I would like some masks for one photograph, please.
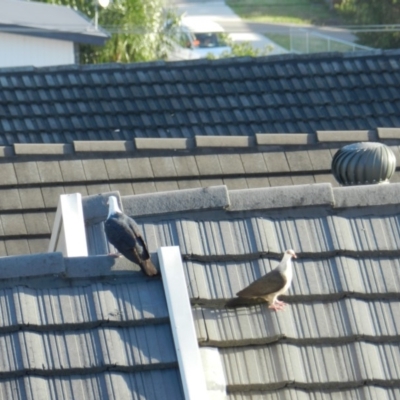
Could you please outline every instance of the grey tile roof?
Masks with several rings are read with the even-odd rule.
[[[338,188],[324,184],[244,190],[231,190],[221,187],[122,197],[122,203],[141,226],[151,252],[161,246],[180,246],[200,346],[218,347],[227,383],[228,398],[233,400],[272,398],[315,399],[380,398],[396,400],[400,389],[400,375],[398,367],[400,332],[400,266],[398,262],[400,238],[399,209],[400,184]],[[295,274],[292,287],[285,298],[289,305],[283,312],[272,312],[263,305],[250,305],[245,308],[227,309],[224,304],[238,291],[274,267],[286,248],[294,248],[299,256],[294,265]]]
[[[131,140],[135,138],[176,138],[175,147],[185,146],[185,140],[198,136],[197,145],[203,146],[202,136],[253,136],[258,133],[303,133],[297,138],[301,142],[308,141],[306,134],[318,131],[328,131],[319,134],[319,138],[337,140],[337,134],[331,131],[361,131],[357,134],[362,140],[367,137],[369,129],[398,127],[400,123],[398,111],[400,99],[397,88],[400,81],[399,50],[348,54],[292,55],[222,60],[202,60],[174,63],[159,62],[127,65],[115,64],[92,66],[69,66],[34,69],[0,70],[0,146],[15,143],[69,143],[75,140]],[[237,138],[230,143],[235,146],[247,145],[243,139]],[[137,142],[138,147],[151,146],[151,142]],[[204,145],[214,145],[219,141],[215,138]],[[6,0],[10,3],[22,3],[12,0]]]
[[[17,0],[2,0],[2,12],[0,16],[0,32],[33,36],[72,41],[78,43],[97,45],[103,45],[110,35],[105,30],[101,29],[96,30],[93,24],[86,15],[66,6]],[[21,99],[22,92],[14,94]],[[29,82],[25,77],[24,82]],[[27,86],[30,87],[33,81]]]
[[[200,346],[212,346],[219,349],[227,381],[228,397],[234,399],[256,399],[274,395],[325,399],[352,396],[395,399],[400,387],[396,361],[399,341],[400,281],[398,260],[400,184],[343,188],[334,187],[324,179],[329,173],[327,160],[341,143],[330,145],[252,147],[250,151],[230,152],[221,147],[204,154],[195,148],[170,153],[126,150],[108,153],[102,151],[57,153],[43,149],[44,154],[38,154],[36,145],[31,155],[27,146],[22,154],[3,157],[4,184],[0,187],[4,200],[1,204],[0,253],[4,255],[36,253],[46,251],[59,193],[81,192],[85,197],[84,208],[90,254],[104,254],[111,250],[106,242],[102,225],[108,210],[101,192],[121,190],[124,210],[135,218],[141,227],[155,263],[157,247],[168,245],[180,245]],[[66,390],[66,398],[77,398],[84,389],[94,384],[93,392],[113,393],[119,389],[123,398],[131,398],[124,392],[132,389],[146,398],[158,398],[160,391],[170,393],[172,399],[182,396],[176,357],[170,346],[172,340],[161,280],[147,280],[119,260],[111,271],[106,256],[68,261],[54,254],[0,258],[0,340],[11,356],[0,362],[0,390],[7,394],[15,381],[23,399],[40,390],[51,398]],[[294,247],[300,256],[295,265],[295,279],[286,300],[290,304],[286,311],[276,314],[259,305],[234,310],[223,307],[227,300],[243,287],[272,268],[286,247]],[[274,179],[290,180],[290,186],[246,188],[198,187],[203,183],[249,180],[249,175],[261,185]],[[149,193],[167,185],[180,185],[185,181],[196,182],[195,189]],[[318,175],[323,184],[294,186],[297,177],[305,178]],[[216,174],[200,161],[204,156],[220,166]],[[125,350],[123,338],[146,351]],[[396,150],[398,140],[393,130],[386,142]],[[270,172],[265,161],[278,156],[274,171]],[[306,160],[312,160],[316,151],[312,172]],[[163,169],[155,160],[163,158]]]
[[[60,194],[79,193],[85,196],[118,190],[122,196],[127,196],[221,185],[226,185],[231,192],[230,199],[235,198],[240,207],[254,209],[254,204],[239,194],[235,194],[234,190],[276,187],[274,193],[279,193],[278,187],[316,183],[328,183],[338,186],[330,170],[331,160],[337,149],[348,142],[319,142],[316,133],[308,134],[310,143],[299,145],[296,136],[281,134],[281,144],[267,144],[269,135],[258,135],[252,143],[249,137],[241,137],[248,143],[248,147],[232,147],[232,137],[227,138],[203,137],[203,144],[210,138],[213,148],[197,147],[197,136],[191,146],[184,149],[174,150],[174,139],[165,139],[160,148],[153,142],[152,148],[138,149],[132,141],[96,142],[74,142],[68,145],[58,144],[17,144],[0,148],[0,191],[2,198],[0,205],[0,256],[26,254],[46,251]],[[369,132],[373,140],[388,144],[400,161],[400,128],[380,129]],[[149,214],[158,208],[158,200],[151,204],[143,197],[145,204],[138,200],[138,207],[147,207]],[[266,204],[261,192],[254,190],[253,194],[264,208]],[[342,196],[337,190],[336,202],[346,206],[347,196]],[[173,194],[169,201],[179,206],[179,195]],[[400,173],[396,171],[391,182],[400,182]],[[365,201],[372,197],[368,194]],[[349,139],[353,134],[349,131]],[[275,201],[271,196],[269,201]]]
[[[65,260],[59,252],[15,257],[0,258],[0,345],[2,349],[0,364],[0,393],[4,398],[21,399],[75,399],[79,398],[98,399],[158,399],[163,398],[184,399],[163,287],[160,279],[146,279],[137,268],[123,260],[107,257],[71,258]]]

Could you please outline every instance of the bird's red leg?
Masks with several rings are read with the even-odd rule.
[[[267,308],[275,310],[276,311],[283,310],[284,306],[280,304],[275,302],[275,303],[272,304]]]

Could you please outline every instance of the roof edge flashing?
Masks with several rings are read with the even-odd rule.
[[[171,323],[171,327],[175,345],[184,394],[186,399],[195,400],[201,400],[209,398],[206,384],[206,380],[199,347],[188,293],[180,250],[178,246],[172,246],[168,247],[159,247],[158,254],[165,294]]]

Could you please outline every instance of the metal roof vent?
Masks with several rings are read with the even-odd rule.
[[[382,183],[388,183],[394,172],[396,167],[396,159],[392,150],[387,146],[381,143],[375,143],[367,142],[365,143],[357,143],[345,146],[338,150],[334,156],[332,162],[332,172],[338,182],[342,185],[360,185]]]

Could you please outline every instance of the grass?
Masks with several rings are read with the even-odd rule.
[[[300,34],[298,33],[292,37],[292,45],[295,50],[301,53],[312,53],[334,51],[341,52],[352,51],[352,46],[336,41],[332,40],[329,42],[324,38],[316,36],[310,35],[307,39],[306,34]],[[267,37],[282,47],[288,49],[286,50],[291,50],[290,36],[283,34],[277,34],[266,34],[266,38]]]
[[[334,11],[331,11],[323,0],[227,0],[227,4],[243,19],[255,22],[262,22],[292,24],[298,24],[331,25],[336,22],[337,17]]]
[[[330,10],[324,0],[226,0],[228,5],[243,19],[251,22],[302,25],[322,25],[329,26],[341,24],[342,20],[334,10]],[[264,33],[264,35],[282,47],[290,50],[294,50],[303,53],[308,53],[334,51],[349,51],[353,48],[338,41],[329,41],[317,35],[310,35],[308,36],[300,31],[293,34],[291,39],[289,34],[279,33],[269,31]]]

